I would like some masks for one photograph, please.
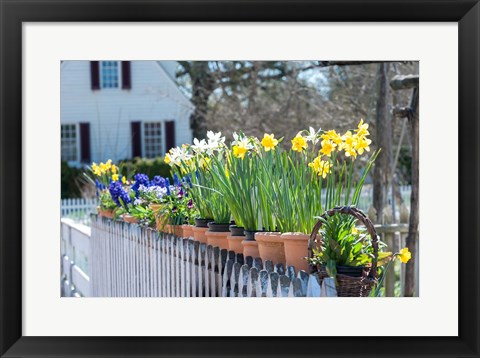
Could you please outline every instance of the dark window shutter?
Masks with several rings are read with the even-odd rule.
[[[91,151],[90,130],[90,123],[80,123],[80,161],[83,162],[87,162],[87,163],[91,162]]]
[[[99,90],[100,88],[100,76],[99,65],[99,61],[90,61],[91,81],[91,89],[94,90]]]
[[[141,135],[141,122],[131,122],[131,136],[132,154],[132,158],[135,157],[140,157],[142,156]]]
[[[168,150],[174,147],[176,142],[175,139],[175,121],[166,121],[165,124],[165,128],[166,148],[167,153],[169,151]]]
[[[131,65],[130,61],[123,61],[121,62],[122,72],[122,89],[131,89]]]

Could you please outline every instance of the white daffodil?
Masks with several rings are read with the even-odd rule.
[[[321,129],[320,129],[316,132],[313,127],[309,127],[309,133],[306,137],[306,140],[313,143],[314,146],[315,144],[319,142]]]
[[[236,145],[239,147],[245,148],[249,150],[254,148],[254,146],[249,139],[250,138],[244,137],[238,140]]]
[[[192,155],[188,153],[187,148],[175,147],[170,150],[170,159],[172,163],[180,167],[181,163],[181,162],[185,162],[191,159]]]
[[[194,138],[192,148],[196,153],[204,153],[209,147],[206,142],[205,139],[199,140],[196,138]]]
[[[221,136],[221,132],[215,133],[211,131],[208,131],[207,134],[208,141],[207,142],[207,147],[206,151],[209,156],[213,155],[213,152],[216,151],[221,150],[219,149],[223,146],[225,139],[226,138]]]

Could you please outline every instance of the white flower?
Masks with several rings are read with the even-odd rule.
[[[192,148],[196,153],[202,153],[206,151],[209,147],[206,142],[205,139],[200,140],[200,141],[196,138],[194,138]]]
[[[315,144],[319,142],[321,129],[319,129],[316,133],[313,127],[309,127],[309,133],[306,137],[306,140],[313,143],[314,146]]]
[[[221,132],[215,133],[212,131],[208,131],[207,134],[208,141],[207,142],[207,147],[206,151],[208,155],[213,155],[213,152],[216,151],[221,150],[219,149],[223,146],[225,139],[226,138],[221,136]]]
[[[170,151],[169,150],[171,163],[176,164],[174,165],[180,166],[181,162],[185,162],[191,159],[192,155],[188,153],[187,148],[175,147],[176,148],[172,148]]]

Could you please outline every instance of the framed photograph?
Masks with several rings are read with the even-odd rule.
[[[63,356],[359,356],[424,356],[479,357],[479,282],[478,207],[480,6],[477,1],[383,2],[273,1],[117,2],[19,2],[2,0],[1,66],[1,296],[0,356],[4,357]],[[287,251],[289,244],[301,251]]]

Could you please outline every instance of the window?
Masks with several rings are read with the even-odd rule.
[[[63,161],[78,161],[78,137],[77,128],[76,124],[66,124],[61,126],[61,157]]]
[[[156,157],[161,156],[163,152],[162,139],[162,122],[145,122],[144,125],[144,153],[147,158],[152,158]]]
[[[100,82],[101,88],[120,88],[120,67],[118,61],[100,61]]]

